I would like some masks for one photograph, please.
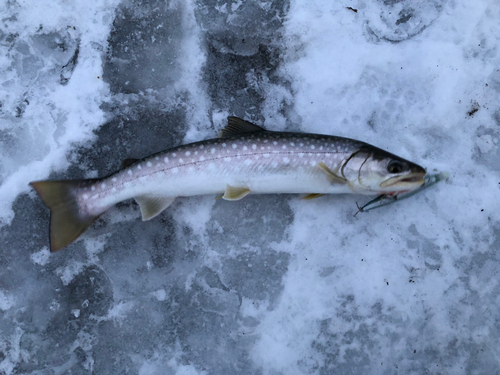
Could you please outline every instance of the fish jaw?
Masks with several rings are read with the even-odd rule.
[[[412,173],[407,175],[397,176],[389,179],[385,181],[380,184],[380,188],[386,190],[388,189],[392,192],[412,191],[420,187],[425,184],[425,180],[426,172],[422,173]]]

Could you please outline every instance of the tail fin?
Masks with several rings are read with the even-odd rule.
[[[77,188],[90,183],[90,180],[69,180],[65,181],[43,181],[31,182],[30,184],[37,192],[45,204],[50,210],[51,214],[50,229],[50,238],[51,252],[57,251],[75,241],[99,216],[91,216],[82,214],[74,193]]]

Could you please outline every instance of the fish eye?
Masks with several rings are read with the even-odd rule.
[[[387,171],[392,174],[395,174],[400,173],[403,171],[404,167],[402,163],[396,160],[392,160],[388,165],[387,167]]]

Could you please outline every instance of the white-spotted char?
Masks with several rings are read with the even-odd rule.
[[[222,132],[221,137],[176,147],[140,160],[128,159],[123,162],[121,169],[108,177],[94,180],[40,181],[31,183],[51,211],[51,250],[55,251],[76,240],[100,214],[117,203],[134,197],[140,206],[143,220],[148,220],[158,215],[173,202],[176,197],[212,194],[221,194],[224,200],[239,200],[249,194],[278,193],[307,193],[306,200],[326,194],[347,193],[368,194],[395,194],[416,189],[424,183],[425,170],[417,165],[366,143],[346,138],[325,135],[301,133],[273,132],[235,117],[229,117],[227,126]]]

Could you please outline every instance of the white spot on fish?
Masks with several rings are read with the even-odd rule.
[[[265,147],[263,146],[261,146],[261,150],[265,150]],[[269,148],[269,147],[268,146],[268,148]]]
[[[83,194],[84,201],[85,199],[86,201],[89,197],[89,195],[87,194]]]
[[[156,155],[155,160],[158,161],[159,159],[158,155],[157,157]]]
[[[129,169],[127,173],[128,175],[132,175],[132,171]],[[92,190],[94,190],[93,188]]]
[[[205,159],[202,155],[199,159],[200,161],[204,161]]]
[[[317,162],[316,161],[312,161],[310,162],[311,166],[316,166]]]
[[[116,187],[113,187],[111,191],[113,193],[115,193],[117,191]]]
[[[248,150],[248,148],[249,147],[245,146],[244,145],[243,150],[247,151],[245,150]]]
[[[302,157],[300,158],[304,157],[304,153],[299,153],[299,157]]]
[[[101,185],[101,189],[105,189],[106,185],[107,184],[103,183]]]
[[[150,167],[152,166],[152,163],[151,162],[147,162],[147,166]]]
[[[284,163],[289,163],[290,161],[290,159],[286,157],[284,157],[283,160]]]
[[[315,146],[313,145],[311,145],[311,149],[315,149]]]
[[[244,162],[245,165],[248,166],[252,164],[252,160],[250,159],[246,159]]]
[[[236,149],[237,147],[236,143],[235,145],[234,143],[232,146],[233,149]]]
[[[256,144],[253,144],[252,147],[253,150],[256,150],[257,148]]]
[[[227,157],[223,159],[225,160],[224,161],[228,162],[231,161],[231,157]]]
[[[188,156],[192,153],[190,151],[186,151],[185,154],[187,156]]]
[[[172,171],[172,173],[177,174],[179,171],[179,169],[177,168],[173,168]]]
[[[293,147],[296,145],[294,144],[296,143],[292,142],[289,144]]]
[[[308,156],[313,156],[313,153],[308,153]]]
[[[165,163],[168,163],[169,162],[169,158],[167,157],[165,157],[164,160]]]
[[[227,145],[228,144],[224,143],[223,142],[222,147],[226,147]]]
[[[276,145],[279,143],[277,141],[273,141],[273,144]]]
[[[202,149],[204,148],[204,145],[200,145],[199,148]]]
[[[179,158],[179,162],[182,163],[185,161],[181,158]]]
[[[287,147],[288,146],[284,145],[283,144],[282,149],[287,149]]]
[[[262,142],[267,143],[268,143],[268,140],[266,139]]]
[[[142,169],[141,165],[138,165],[137,168],[138,170]]]
[[[212,154],[214,154],[216,150],[214,149],[216,148],[212,148],[211,151]]]
[[[302,147],[304,146],[304,143],[300,143],[299,146]]]
[[[323,146],[319,146],[321,147],[318,149],[323,150]]]
[[[112,179],[113,182],[116,182],[117,180],[116,176],[115,178],[114,176]]]
[[[172,156],[175,157],[178,155],[175,153],[173,153]]]
[[[270,154],[269,153],[266,153],[262,155],[267,158],[268,157],[270,157]]]
[[[192,167],[190,167],[187,169],[191,172],[194,171],[194,167],[190,166]]]
[[[198,151],[194,151],[196,152],[193,154],[198,155]]]

